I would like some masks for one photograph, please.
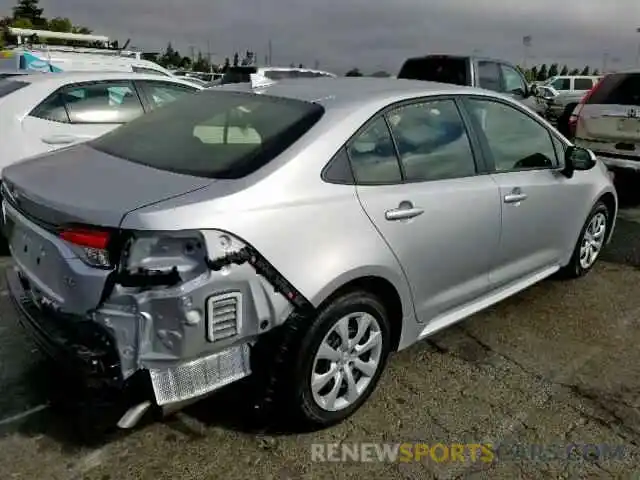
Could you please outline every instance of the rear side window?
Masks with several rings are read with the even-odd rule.
[[[575,79],[574,80],[574,90],[588,90],[592,88],[593,84],[594,83],[592,79],[584,78],[577,78]]]
[[[28,82],[9,80],[0,80],[0,98],[8,95],[29,85]]]
[[[597,86],[592,94],[588,99],[586,103],[591,104],[610,104],[640,106],[640,74],[636,73],[625,74],[624,72],[617,74],[611,74],[602,79]]]
[[[416,58],[407,60],[402,67],[398,75],[398,79],[407,79],[429,81],[451,84],[462,85],[469,85],[470,81],[469,76],[468,59],[461,57],[433,56],[429,56],[422,58]]]
[[[264,76],[269,79],[274,80],[280,80],[293,78],[297,78],[300,76],[298,71],[292,71],[272,70],[268,70],[264,72]]]
[[[153,111],[91,142],[91,146],[97,150],[134,162],[162,170],[203,177],[233,179],[245,176],[260,168],[286,150],[302,136],[320,119],[324,112],[323,107],[313,103],[242,92],[228,91],[206,91],[184,96],[180,100]]]
[[[496,62],[486,61],[478,61],[478,83],[479,87],[489,90],[501,92],[501,87],[500,70],[499,66]]]

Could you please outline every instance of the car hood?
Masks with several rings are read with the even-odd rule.
[[[29,159],[6,167],[2,172],[2,178],[7,186],[7,190],[22,210],[43,221],[57,225],[64,223],[81,223],[109,227],[118,227],[126,214],[136,209],[191,192],[209,185],[215,180],[167,172],[131,162],[96,150],[85,144],[81,144]]]

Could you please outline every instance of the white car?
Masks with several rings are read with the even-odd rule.
[[[0,80],[0,169],[25,158],[89,140],[102,135],[125,123],[153,109],[177,99],[184,94],[199,91],[202,87],[176,77],[161,77],[156,74],[117,72],[64,72],[62,73],[20,75]]]

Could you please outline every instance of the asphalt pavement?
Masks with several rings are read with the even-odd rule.
[[[40,356],[17,326],[2,279],[0,284],[0,479],[89,479],[104,480],[147,479],[342,478],[397,479],[460,478],[640,478],[640,368],[637,351],[640,336],[640,200],[630,187],[623,194],[624,205],[613,241],[594,270],[585,278],[571,282],[548,280],[392,357],[378,389],[361,411],[341,425],[319,432],[276,434],[251,423],[244,391],[233,387],[164,421],[157,421],[97,442],[88,443],[74,432],[73,413],[53,411],[46,400],[56,388]],[[362,442],[391,444],[409,442],[450,446],[454,443],[506,444],[529,448],[527,454],[500,456],[491,462],[452,461],[428,456],[419,462],[314,461],[311,449],[334,443],[349,445]],[[576,445],[571,459],[561,456],[554,459],[530,452],[535,449]],[[584,455],[585,444],[600,450],[600,455]],[[625,451],[620,458],[603,452],[619,447]],[[11,267],[10,258],[0,259],[0,271]]]

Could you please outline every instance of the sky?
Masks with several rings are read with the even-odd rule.
[[[146,50],[161,51],[170,42],[184,55],[188,55],[192,45],[195,50],[210,51],[214,61],[222,62],[235,51],[255,50],[260,63],[264,60],[271,39],[273,65],[288,65],[293,62],[312,66],[317,62],[321,68],[341,73],[355,66],[367,73],[382,69],[396,74],[405,57],[430,53],[473,53],[502,58],[523,65],[526,56],[528,65],[554,62],[580,68],[587,64],[602,70],[605,54],[608,59],[608,68],[634,67],[640,42],[640,0],[571,0],[563,2],[552,0],[361,0],[126,0],[40,0],[46,17],[62,16],[121,43],[131,37],[131,44]],[[9,15],[16,0],[0,0],[0,15]],[[521,41],[526,34],[533,38],[527,55]]]

